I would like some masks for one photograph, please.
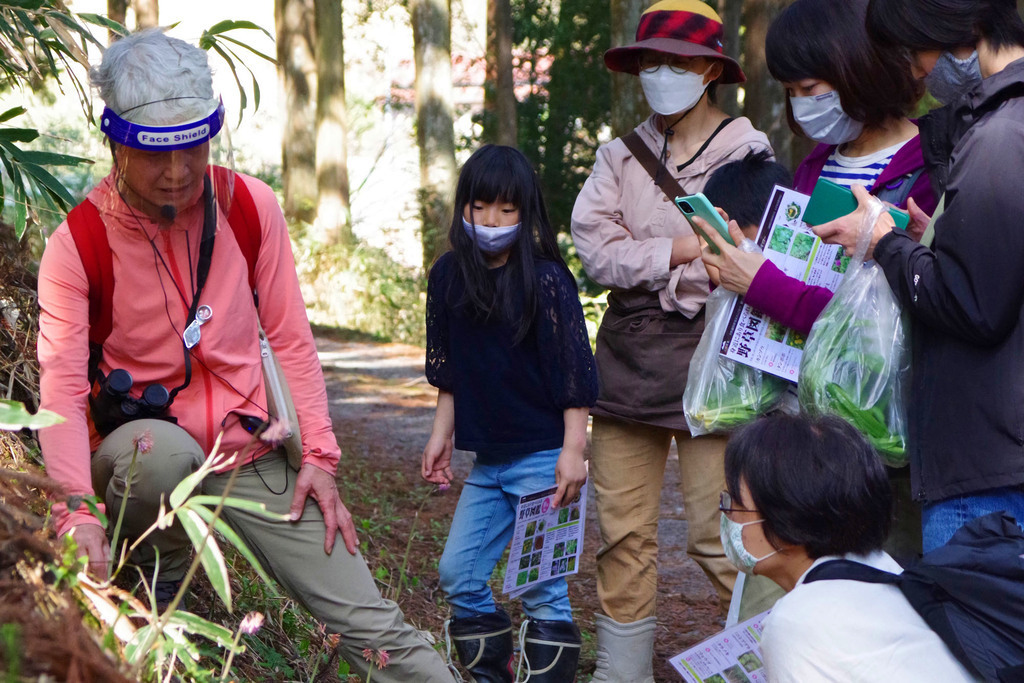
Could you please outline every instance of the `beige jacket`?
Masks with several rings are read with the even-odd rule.
[[[694,233],[678,208],[662,192],[620,139],[616,139],[598,149],[595,166],[576,201],[571,219],[571,229],[576,248],[588,275],[595,281],[614,290],[640,289],[658,293],[663,310],[679,312],[690,319],[699,313],[709,293],[709,280],[700,259],[671,269],[669,265],[673,238]],[[701,191],[710,173],[723,164],[741,159],[749,152],[770,149],[768,138],[752,126],[748,119],[740,117],[730,122],[695,161],[681,171],[675,167],[686,160],[668,158],[667,165],[688,195]],[[662,149],[663,137],[652,116],[637,127],[640,136],[656,155]]]

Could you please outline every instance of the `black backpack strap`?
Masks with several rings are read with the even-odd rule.
[[[813,568],[806,576],[802,582],[805,584],[820,580],[852,580],[870,583],[899,585],[901,581],[900,575],[881,570],[861,563],[843,559],[827,561]]]
[[[872,194],[882,201],[888,202],[898,207],[905,206],[908,198],[919,178],[924,171],[924,166],[912,172],[896,178],[877,189]]]

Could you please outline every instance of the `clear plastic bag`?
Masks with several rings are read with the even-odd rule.
[[[725,432],[752,421],[769,410],[782,399],[789,382],[728,358],[720,353],[733,304],[738,295],[719,286],[707,298],[705,330],[691,360],[683,400],[684,415],[691,434],[695,436],[716,432]],[[739,248],[745,251],[760,251],[756,244],[744,239]]]
[[[884,207],[877,200],[861,227],[857,251],[832,299],[816,320],[806,342],[798,377],[798,393],[802,410],[812,415],[833,414],[845,418],[865,435],[888,465],[897,467],[906,465],[906,422],[904,389],[909,368],[909,347],[901,319],[901,308],[890,288],[881,267],[873,262],[863,264],[868,240],[874,224]]]

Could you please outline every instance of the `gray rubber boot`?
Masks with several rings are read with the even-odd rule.
[[[656,617],[651,617],[627,624],[622,624],[604,615],[597,614],[595,618],[597,641],[595,672],[591,680],[595,682],[624,683],[654,683],[652,663],[656,624]]]

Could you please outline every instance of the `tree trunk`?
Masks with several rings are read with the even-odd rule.
[[[159,4],[158,0],[132,0],[132,6],[135,11],[136,17],[136,28],[139,29],[155,27],[159,25]]]
[[[742,48],[740,35],[740,31],[743,15],[743,0],[718,0],[718,11],[723,21],[723,41],[726,54],[742,64],[741,59]],[[741,110],[738,99],[739,84],[731,84],[718,87],[717,94],[717,105],[730,116],[735,117],[741,115]]]
[[[315,216],[317,179],[316,166],[315,110],[316,68],[314,47],[315,9],[312,0],[275,0],[275,14],[278,68],[285,96],[286,120],[284,124],[282,148],[282,176],[285,216],[311,224]]]
[[[517,142],[517,121],[516,98],[514,90],[512,51],[512,40],[513,26],[510,0],[488,0],[485,93],[484,109],[490,114],[493,133],[490,137],[497,144],[515,146]]]
[[[790,0],[744,0],[743,23],[746,29],[744,43],[744,70],[747,77],[743,107],[744,115],[748,117],[756,128],[766,133],[780,162],[792,169],[805,157],[814,144],[794,136],[787,123],[785,111],[785,94],[781,85],[772,78],[765,63],[764,47],[767,30],[774,18],[789,4]]]
[[[340,243],[351,246],[353,242],[351,222],[347,165],[347,117],[345,97],[342,7],[341,0],[314,0],[316,12],[316,55],[317,77],[316,120],[316,169],[318,197],[314,227],[316,240],[324,244]]]
[[[410,0],[413,31],[416,75],[415,79],[416,121],[421,181],[419,196],[422,225],[423,265],[428,268],[446,249],[448,221],[451,216],[450,202],[456,176],[455,170],[451,55],[450,0]]]
[[[128,0],[107,0],[107,17],[111,20],[125,26]],[[108,30],[108,44],[112,43],[120,36],[113,31]]]
[[[623,73],[611,73],[611,123],[613,134],[617,136],[626,135],[650,114],[639,80],[636,76]],[[621,46],[634,42],[640,17],[646,7],[644,0],[611,0],[611,46]]]

